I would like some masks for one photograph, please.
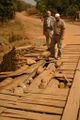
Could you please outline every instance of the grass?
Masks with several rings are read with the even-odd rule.
[[[21,41],[22,43],[25,37],[24,36],[24,30],[22,25],[16,21],[14,20],[13,20],[9,22],[4,24],[0,24],[0,45],[1,43],[0,49],[1,47],[0,54],[0,61],[1,61],[4,54],[9,50],[12,45],[13,47],[13,45],[17,47],[17,46],[21,46],[22,45]]]
[[[32,16],[33,17],[26,16],[22,13],[16,13],[16,15],[15,20],[12,20],[7,23],[3,24],[0,23],[0,42],[2,51],[0,51],[0,61],[1,61],[4,54],[13,46],[17,47],[19,46],[23,46],[31,44],[35,44],[37,39],[39,42],[39,40],[44,38],[40,37],[43,36],[42,31],[42,24],[40,20],[39,19]]]

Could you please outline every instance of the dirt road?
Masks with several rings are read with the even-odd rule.
[[[18,21],[22,23],[23,27],[24,27],[25,33],[32,43],[34,43],[37,39],[38,41],[41,40],[43,42],[45,42],[45,37],[43,36],[42,29],[42,23],[40,19],[24,15],[23,13],[17,13],[16,17]],[[66,27],[65,34],[63,42],[63,46],[67,44],[80,44],[80,23],[78,23],[66,22]]]
[[[66,22],[66,27],[65,34],[63,42],[63,45],[68,44],[80,44],[80,23],[77,24],[77,23]]]

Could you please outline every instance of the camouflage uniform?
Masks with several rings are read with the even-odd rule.
[[[53,33],[53,26],[55,19],[53,16],[48,16],[50,17],[46,17],[44,18],[43,27],[43,32],[46,37],[46,43],[48,48],[50,48],[50,44]]]
[[[55,56],[55,45],[57,44],[58,49],[58,53],[57,57],[61,57],[62,49],[62,42],[63,32],[65,28],[65,24],[63,20],[62,21],[61,17],[59,21],[55,21],[53,29],[54,29],[54,33],[52,37],[50,48],[51,54],[54,58]]]

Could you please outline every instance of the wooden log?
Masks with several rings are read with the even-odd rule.
[[[34,48],[34,46],[30,45],[26,46],[18,47],[14,50],[18,51],[19,50],[30,49]]]
[[[62,120],[77,120],[78,111],[79,109],[80,95],[80,80],[79,82],[80,78],[80,70],[79,72],[80,68],[80,59],[78,65],[78,66],[76,71],[74,79],[73,84],[71,88],[67,102],[65,109],[63,113]]]
[[[28,66],[29,65],[25,65],[23,66],[17,70],[12,72],[2,72],[1,71],[0,76],[1,80],[3,77],[4,79],[8,77],[15,77],[21,75],[25,73],[26,70],[27,72]]]
[[[41,80],[45,81],[44,82],[43,85],[44,83],[44,89],[46,87],[48,83],[54,75],[53,76],[54,72],[54,63],[52,63],[47,67],[49,68],[45,70],[39,75],[34,79],[34,81],[30,86],[28,90],[30,91],[37,92],[35,91],[39,90],[39,85],[41,84]]]
[[[56,72],[54,77],[60,81],[68,81],[66,82],[72,81],[72,77],[73,79],[72,75],[64,75],[66,74]],[[69,80],[69,78],[70,78],[70,79]]]
[[[45,94],[52,94],[56,96],[60,95],[60,96],[64,97],[63,96],[67,97],[68,95],[69,89],[68,88],[66,89],[61,89],[57,87],[54,86],[54,82],[55,78],[54,80],[52,79],[49,83],[45,90],[40,92],[41,94],[43,92]]]
[[[24,57],[37,57],[41,55],[38,53],[27,53],[29,54],[24,54]]]
[[[23,75],[16,78],[15,78],[11,84],[5,87],[3,91],[6,89],[10,89],[8,90],[12,89],[15,89],[17,86],[26,81],[30,78],[33,78],[31,77],[35,76],[36,73],[38,68],[40,65],[44,65],[46,63],[44,62],[46,61],[42,60],[38,62],[34,65],[33,65],[23,72],[26,74],[23,74]]]

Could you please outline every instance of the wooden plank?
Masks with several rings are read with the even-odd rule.
[[[80,70],[79,72],[80,68],[80,60],[78,64],[78,65],[74,79],[73,85],[72,85],[68,99],[65,109],[63,113],[62,119],[60,120],[77,120],[77,116],[79,107],[80,93]]]
[[[31,98],[35,99],[33,98],[37,99],[35,98],[39,99],[43,99],[46,100],[44,99],[50,100],[54,101],[52,100],[58,100],[65,101],[66,100],[66,96],[57,95],[53,94],[50,94],[46,93],[48,94],[40,93],[36,93],[30,92],[32,93],[26,93],[21,96],[20,95],[21,100],[22,98],[26,99],[25,98],[33,99]],[[4,97],[8,98],[9,97],[12,101],[13,97],[16,101],[17,97],[19,99],[19,96],[18,96],[13,93],[0,93],[0,98],[3,98],[1,97],[6,98]]]
[[[0,114],[6,110],[6,108],[4,107],[0,107]]]
[[[15,79],[9,78],[7,78],[1,82],[0,83],[0,90],[7,86],[8,85],[10,85],[13,81]]]
[[[42,105],[48,106],[59,107],[64,107],[65,105],[65,101],[57,100],[51,100],[47,99],[49,100],[45,99],[41,99],[37,98],[37,95],[36,98],[30,97],[32,98],[23,97],[21,98],[13,96],[5,95],[0,95],[0,100],[6,101],[5,100],[7,101],[5,102],[9,101],[21,103],[25,103],[29,104],[27,103],[31,104]]]
[[[50,101],[52,100],[45,100],[41,99],[41,100],[36,98],[36,99],[31,98],[33,99],[31,99],[27,98],[25,99],[19,100],[19,102],[24,103],[34,104],[39,105],[51,106],[52,108],[52,106],[55,107],[63,108],[65,105],[65,101],[56,100]]]
[[[27,120],[22,118],[9,117],[0,115],[0,120]]]
[[[52,115],[43,113],[33,112],[23,111],[11,109],[8,109],[5,111],[6,112],[1,115],[4,116],[8,116],[9,117],[10,116],[11,117],[24,119],[33,120],[60,120],[60,117],[62,116],[58,115],[53,115],[55,114]],[[15,119],[14,118],[14,120],[15,120]]]
[[[66,65],[63,64],[59,69],[63,69],[66,70],[64,69],[75,70],[76,69],[76,65],[68,65],[70,64]]]
[[[25,103],[21,103],[10,101],[6,101],[8,102],[1,100],[0,101],[0,106],[3,107],[15,109],[25,110],[26,111],[31,111],[43,113],[52,114],[57,114],[61,115],[63,110],[63,108],[52,107],[43,105],[29,104]]]

